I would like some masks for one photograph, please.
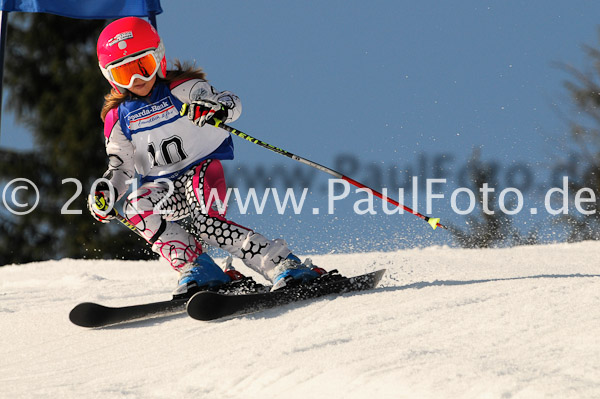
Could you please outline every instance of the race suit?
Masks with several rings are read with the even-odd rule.
[[[174,269],[180,270],[202,253],[201,241],[223,249],[243,260],[246,265],[271,280],[274,267],[291,253],[284,240],[270,240],[247,228],[225,219],[226,185],[221,160],[233,159],[233,141],[226,131],[209,124],[200,127],[190,121],[186,115],[180,115],[183,104],[209,95],[227,108],[229,114],[223,122],[234,122],[241,114],[241,103],[238,97],[229,91],[217,92],[206,80],[192,79],[168,84],[159,80],[147,97],[129,99],[110,111],[105,118],[104,134],[109,165],[104,177],[109,180],[116,191],[118,200],[126,193],[130,185],[140,180],[142,184],[128,196],[123,207],[126,217],[152,246],[152,250],[168,261]],[[190,216],[193,235],[175,222]]]

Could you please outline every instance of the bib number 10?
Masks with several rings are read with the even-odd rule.
[[[148,145],[148,152],[151,164],[154,166],[164,166],[180,162],[188,157],[185,151],[184,151],[182,138],[178,136],[171,136],[170,138],[164,139],[159,143],[155,143],[153,142]]]

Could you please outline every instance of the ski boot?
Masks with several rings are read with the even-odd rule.
[[[233,280],[243,278],[241,274],[234,270],[228,273],[223,271],[208,254],[202,253],[192,262],[183,267],[182,273],[178,282],[178,286],[173,293],[173,299],[189,298],[197,292],[203,290],[212,289],[228,283]]]
[[[287,258],[282,261],[275,267],[274,271],[273,286],[271,291],[275,291],[284,287],[301,283],[305,283],[315,279],[327,273],[324,269],[313,265],[311,259],[306,259],[303,264],[298,257],[292,254],[290,254]]]

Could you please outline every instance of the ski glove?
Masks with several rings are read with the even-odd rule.
[[[96,187],[94,195],[88,195],[88,208],[92,216],[98,221],[104,223],[108,223],[115,217],[113,211],[111,194],[113,194],[105,182],[99,182]]]
[[[188,118],[195,124],[200,127],[204,126],[209,120],[216,116],[217,119],[223,120],[227,118],[228,114],[228,110],[223,104],[211,99],[200,99],[193,101],[189,104],[188,113]]]

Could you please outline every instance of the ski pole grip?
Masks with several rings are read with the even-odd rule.
[[[102,194],[101,196],[95,195],[94,198],[96,208],[100,211],[105,211],[109,209],[109,205],[106,201],[106,199]],[[118,213],[114,207],[111,208],[107,215],[117,216],[119,214]]]
[[[95,195],[94,197],[96,208],[101,211],[105,211],[108,208],[108,204],[107,204],[104,196],[102,195]]]
[[[182,116],[182,117],[186,115],[190,104],[184,103],[183,104],[180,111],[180,116]]]

